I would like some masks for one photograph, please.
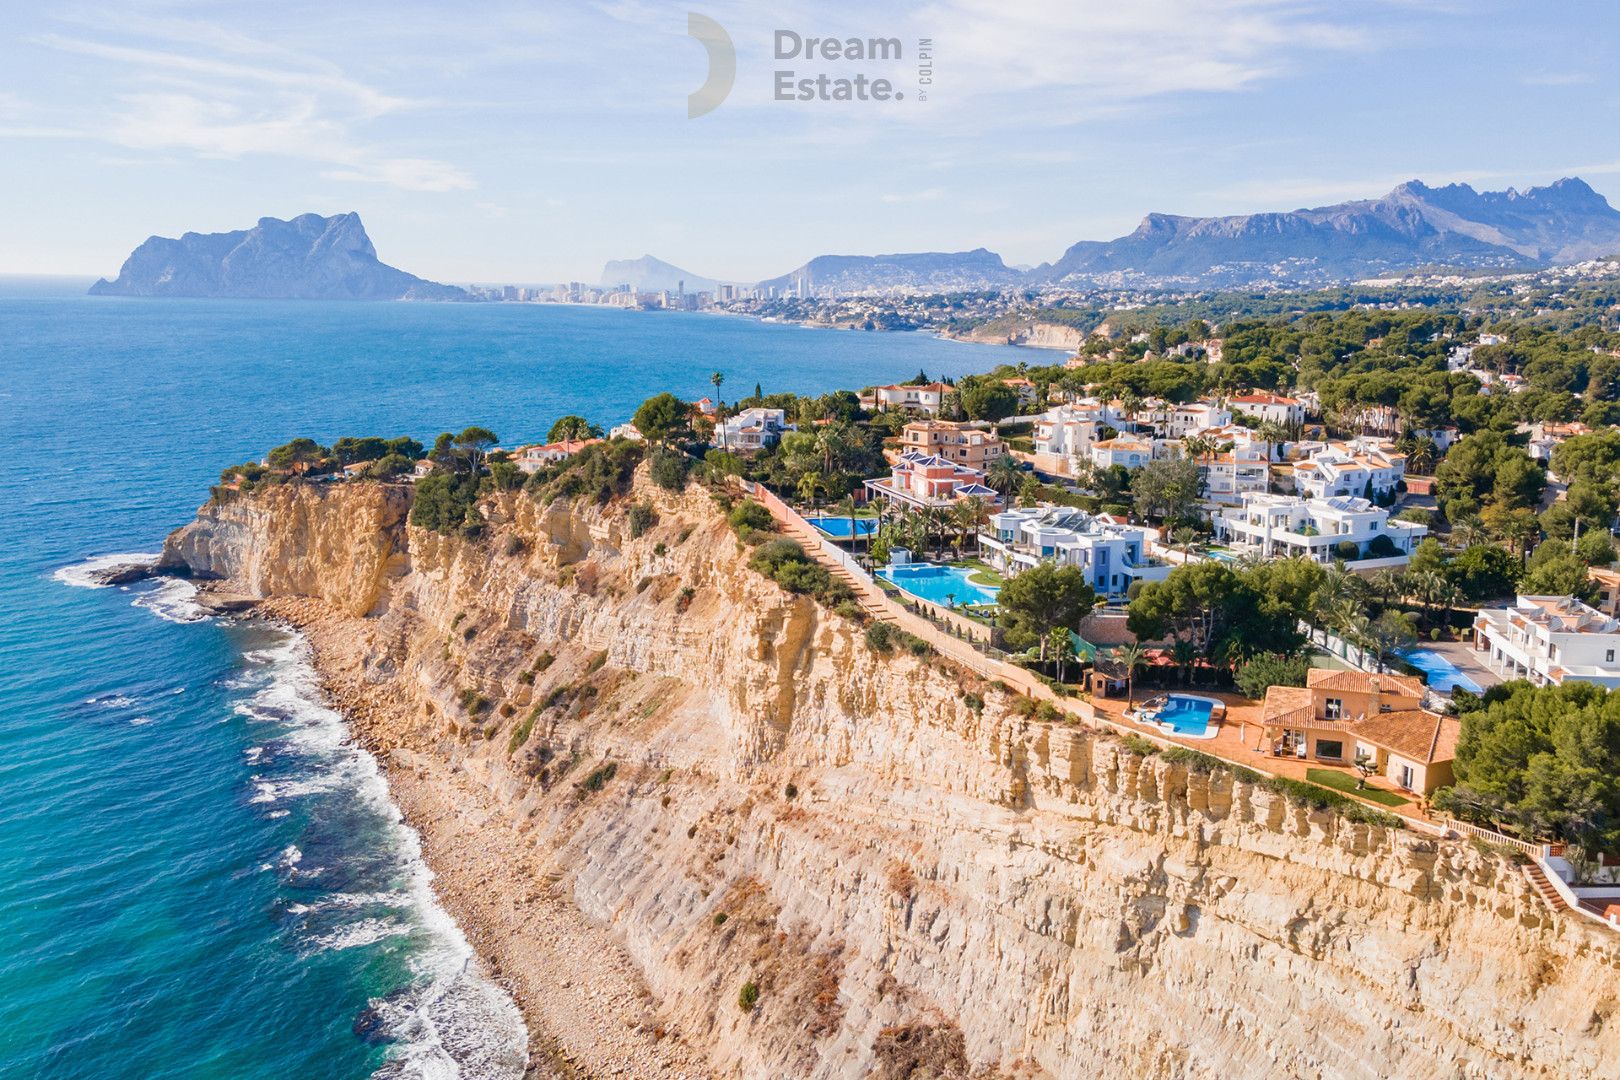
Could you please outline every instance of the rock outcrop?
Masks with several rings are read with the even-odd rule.
[[[650,988],[657,1029],[704,1051],[713,1075],[727,1077],[1609,1077],[1620,1075],[1620,941],[1542,904],[1513,864],[1470,845],[1344,822],[1233,778],[1131,753],[1104,733],[1021,718],[1007,693],[932,657],[874,654],[858,627],[752,573],[707,492],[672,495],[639,479],[632,499],[656,511],[652,528],[632,529],[625,504],[539,506],[526,494],[498,496],[476,543],[405,525],[403,491],[362,484],[292,486],[211,503],[167,544],[163,563],[256,597],[307,627],[332,692],[379,755],[426,776],[439,769],[487,795],[488,828],[510,829],[554,870],[534,887],[557,890],[623,944]]]
[[[92,295],[123,296],[270,299],[381,300],[466,300],[471,297],[462,289],[425,280],[382,263],[356,212],[326,217],[308,213],[289,220],[264,217],[252,229],[210,234],[186,233],[178,239],[152,236],[134,250],[115,281],[99,280],[89,289]]]

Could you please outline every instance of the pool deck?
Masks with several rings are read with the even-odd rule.
[[[1443,641],[1439,642],[1421,642],[1417,647],[1429,650],[1442,656],[1456,667],[1483,690],[1504,682],[1501,675],[1493,671],[1484,663],[1483,654],[1475,651],[1471,642],[1461,641]]]
[[[1260,772],[1293,780],[1308,781],[1307,770],[1336,771],[1359,779],[1359,774],[1353,766],[1338,766],[1314,760],[1275,756],[1266,750],[1257,750],[1255,745],[1263,741],[1262,703],[1238,695],[1196,687],[1175,688],[1156,687],[1136,696],[1139,703],[1157,695],[1181,693],[1210,697],[1226,704],[1225,716],[1212,737],[1194,738],[1176,735],[1152,725],[1138,723],[1125,717],[1126,701],[1122,698],[1092,698],[1092,706],[1109,719],[1124,726],[1172,743],[1229,760]],[[1438,824],[1435,818],[1423,812],[1420,804],[1421,796],[1397,790],[1382,776],[1367,779],[1367,786],[1388,791],[1410,800],[1398,806],[1385,806],[1366,800],[1360,800],[1370,807],[1419,821]],[[1355,797],[1354,791],[1340,793]]]

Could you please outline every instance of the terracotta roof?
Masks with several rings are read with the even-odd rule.
[[[1403,757],[1425,764],[1453,760],[1461,724],[1456,719],[1420,710],[1398,710],[1371,716],[1350,726],[1349,730],[1360,740],[1379,746]]]
[[[1424,686],[1419,678],[1408,676],[1313,668],[1308,673],[1307,681],[1310,688],[1365,693],[1388,692],[1421,699]]]
[[[1313,707],[1313,696],[1310,689],[1305,688],[1274,685],[1268,688],[1264,700],[1262,712],[1263,722],[1269,723],[1286,718],[1302,710],[1308,715]]]

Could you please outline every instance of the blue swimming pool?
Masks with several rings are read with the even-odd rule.
[[[969,580],[974,571],[968,569],[930,564],[908,564],[881,568],[877,574],[911,595],[942,605],[952,606],[995,604],[997,590],[976,584]]]
[[[810,524],[825,534],[835,539],[849,539],[853,536],[862,537],[870,537],[878,530],[878,522],[876,518],[856,518],[853,522],[853,532],[851,519],[846,517],[819,517],[810,520]]]
[[[1425,648],[1407,648],[1397,653],[1405,662],[1422,672],[1428,686],[1439,692],[1449,693],[1458,688],[1477,694],[1482,692],[1482,688],[1441,653]]]
[[[1171,733],[1188,737],[1200,738],[1209,735],[1214,702],[1205,698],[1171,693],[1163,706],[1156,713],[1148,712],[1143,719],[1169,729]]]

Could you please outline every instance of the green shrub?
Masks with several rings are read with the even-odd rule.
[[[534,707],[528,714],[522,722],[512,731],[508,745],[508,754],[513,753],[527,742],[532,732],[535,723],[541,711],[541,707]]]
[[[752,981],[748,981],[741,987],[738,997],[739,1007],[745,1012],[751,1012],[757,1004],[760,994],[757,984]]]
[[[962,700],[965,706],[971,711],[978,713],[982,713],[985,703],[982,697],[976,694],[969,692],[962,693]]]
[[[604,650],[594,655],[586,667],[586,675],[593,674],[598,671],[606,664],[608,657],[608,652]]]
[[[685,489],[691,462],[685,454],[668,448],[660,448],[653,453],[650,459],[649,474],[652,481],[662,488],[674,492],[679,492]]]
[[[652,506],[645,504],[636,504],[631,506],[627,514],[627,520],[628,532],[630,539],[638,539],[650,529],[656,525],[658,519],[656,512]]]
[[[799,793],[798,789],[794,783],[788,782],[784,789],[784,794],[787,799],[791,800],[796,798]]]
[[[868,617],[866,612],[856,600],[849,599],[838,602],[834,608],[835,613],[852,622],[859,624],[864,624]]]
[[[895,629],[890,623],[879,621],[874,621],[867,626],[864,636],[867,647],[877,653],[886,655],[892,651],[895,633]]]
[[[1049,701],[1043,700],[1038,703],[1036,714],[1036,719],[1047,722],[1055,722],[1064,718],[1065,714]]]
[[[490,703],[488,698],[474,688],[468,688],[461,691],[458,699],[463,711],[470,715],[476,715],[486,710]]]
[[[1340,540],[1333,546],[1337,558],[1346,561],[1357,561],[1361,555],[1360,545],[1350,540]]]
[[[586,792],[598,792],[616,775],[616,763],[609,762],[593,770],[580,782],[579,787]]]
[[[774,520],[768,508],[751,499],[745,499],[731,510],[727,518],[729,524],[737,531],[746,528],[759,531],[771,530],[774,526]]]
[[[1152,741],[1131,733],[1127,733],[1120,739],[1122,748],[1132,756],[1143,757],[1152,756],[1160,752],[1160,747]]]
[[[543,652],[536,660],[531,669],[536,674],[541,673],[548,669],[556,658],[549,652]]]
[[[729,916],[724,912],[717,912],[713,917],[713,925],[717,927],[723,926],[728,920]]]

